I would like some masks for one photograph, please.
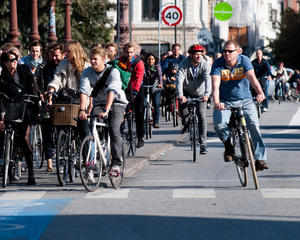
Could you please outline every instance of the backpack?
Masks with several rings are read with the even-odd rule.
[[[122,90],[126,90],[130,81],[131,76],[131,72],[126,71],[122,65],[124,65],[118,60],[111,60],[113,61],[109,61],[108,64],[110,64],[112,67],[110,71],[111,71],[113,67],[114,68],[118,69],[118,70],[120,73],[120,75],[122,83]]]

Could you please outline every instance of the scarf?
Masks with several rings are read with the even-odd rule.
[[[155,73],[157,72],[157,69],[155,69],[155,65],[149,66],[149,65],[147,62],[146,65],[150,71],[150,72]]]
[[[31,68],[35,68],[39,65],[43,63],[43,59],[44,58],[40,57],[36,60],[33,59],[30,54],[28,56],[24,58],[24,60],[25,64],[31,67]]]

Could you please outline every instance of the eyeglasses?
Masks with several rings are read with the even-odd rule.
[[[13,58],[8,60],[11,62],[18,61],[18,59],[17,58]]]
[[[222,52],[224,53],[228,53],[226,52],[231,53],[232,53],[236,51],[238,49],[233,50],[229,50],[223,49]]]

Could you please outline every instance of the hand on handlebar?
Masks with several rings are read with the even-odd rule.
[[[256,101],[260,103],[261,102],[266,98],[264,94],[265,93],[261,93],[256,96]]]
[[[183,103],[187,102],[187,100],[185,96],[180,96],[182,97],[177,98]]]
[[[225,110],[226,108],[226,107],[224,103],[218,103],[214,104],[214,109],[221,110]]]
[[[107,119],[108,117],[108,113],[106,112],[102,112],[98,114],[98,119]]]

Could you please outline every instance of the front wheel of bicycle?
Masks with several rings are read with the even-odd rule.
[[[69,163],[69,138],[68,134],[65,133],[65,131],[61,130],[58,135],[57,145],[56,160],[56,165],[58,181],[60,185],[60,186],[64,186],[66,184],[68,175]]]
[[[192,121],[192,141],[193,157],[193,162],[196,162],[197,150],[197,133],[196,126],[197,128],[196,124],[197,126],[196,121],[196,119],[193,117],[191,121]]]
[[[125,155],[123,143],[122,144],[122,165],[120,167],[120,172],[118,176],[110,176],[110,181],[112,185],[115,189],[120,189],[123,183],[125,176],[125,159],[126,161]]]
[[[247,170],[248,164],[248,163],[245,152],[246,147],[245,142],[243,139],[243,136],[240,135],[240,133],[236,132],[233,143],[234,149],[234,158],[239,179],[242,186],[245,187],[247,186],[248,178]]]
[[[10,161],[11,142],[11,133],[8,132],[5,140],[5,151],[4,156],[3,171],[2,187],[5,188],[7,184],[8,178],[9,167]]]
[[[252,171],[253,178],[256,190],[257,189],[259,189],[258,179],[257,177],[255,164],[256,156],[255,158],[255,153],[252,140],[249,135],[248,131],[244,131],[244,134],[246,146],[245,150],[247,158],[250,163]]]
[[[33,153],[33,157],[36,162],[38,168],[40,169],[42,168],[44,159],[43,144],[42,132],[41,125],[38,124],[33,126],[33,134],[32,143]]]
[[[82,142],[80,150],[79,159],[79,168],[80,176],[82,183],[86,190],[90,192],[94,192],[99,186],[101,181],[102,173],[102,159],[100,155],[100,151],[94,137],[92,136],[86,136]]]

